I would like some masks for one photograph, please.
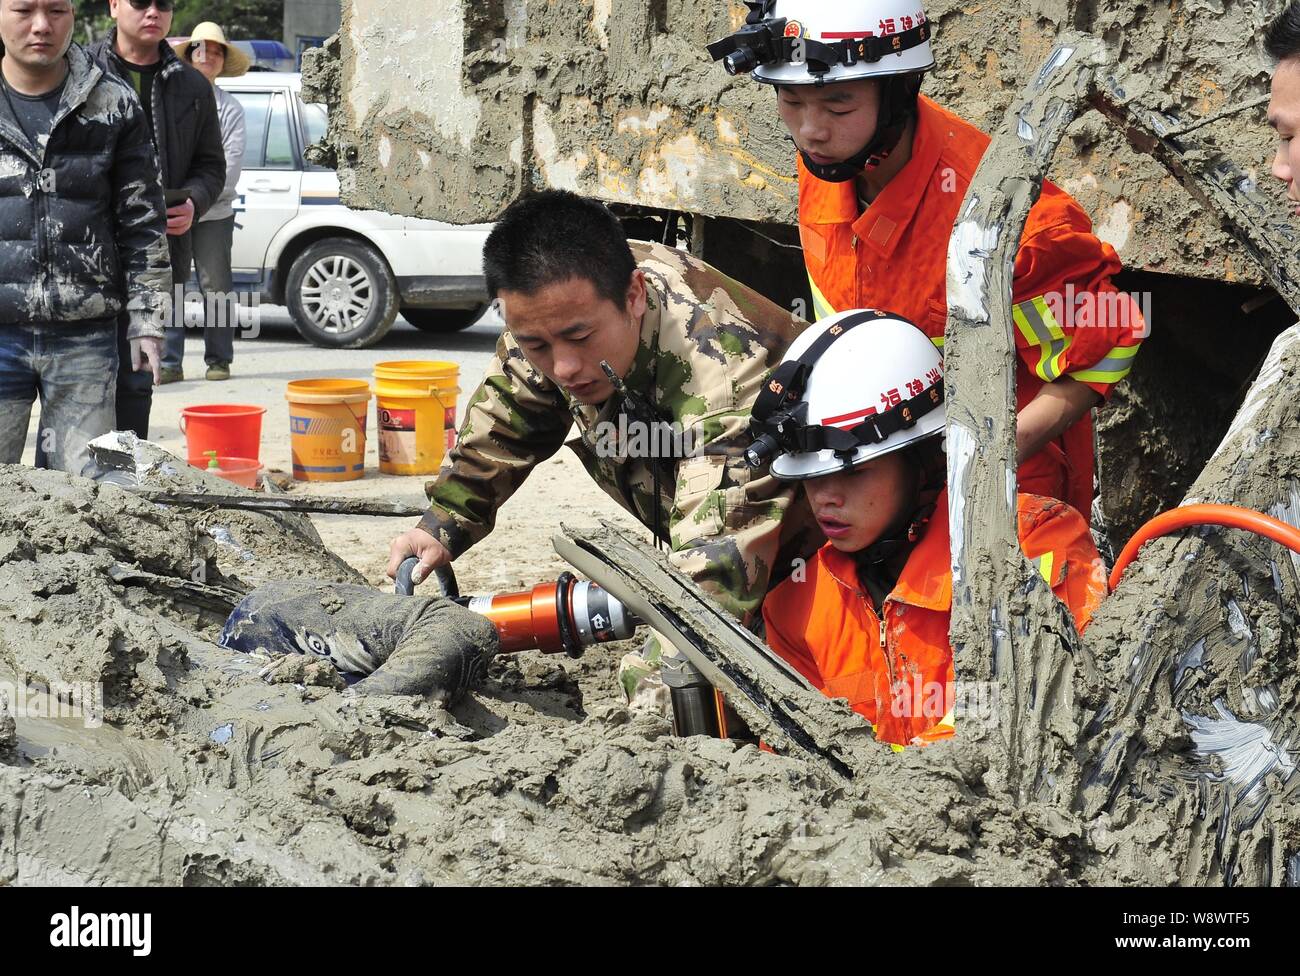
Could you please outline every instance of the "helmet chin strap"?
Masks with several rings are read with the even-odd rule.
[[[843,162],[820,164],[813,161],[805,151],[799,150],[805,166],[813,176],[826,182],[843,183],[854,180],[865,171],[879,166],[896,149],[911,118],[915,115],[921,80],[921,75],[888,76],[881,81],[881,114],[874,137],[861,151]]]
[[[909,510],[904,510],[876,542],[854,555],[861,570],[876,574],[885,569],[899,556],[909,551],[921,539],[937,507],[936,503],[945,481],[945,475],[941,470],[929,471],[919,458],[919,451],[925,450],[925,441],[909,448],[909,460],[914,466],[916,487],[914,493],[920,500],[920,504]]]

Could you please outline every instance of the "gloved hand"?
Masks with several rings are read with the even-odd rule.
[[[330,660],[359,694],[424,695],[447,706],[484,677],[488,662],[499,650],[499,640],[492,622],[446,599],[398,596],[355,585],[285,582],[268,584],[250,592],[229,617],[219,641],[222,646],[245,653],[275,656],[291,653],[309,654]]]
[[[154,385],[159,385],[161,381],[161,361],[163,340],[150,337],[141,337],[129,340],[132,371],[139,371],[147,367],[152,372]]]

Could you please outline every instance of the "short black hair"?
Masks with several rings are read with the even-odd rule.
[[[590,280],[598,295],[622,308],[626,306],[629,286],[637,266],[621,223],[606,206],[568,191],[547,190],[520,198],[503,213],[484,246],[484,260],[487,290],[494,300],[502,290],[532,295],[543,288],[575,278]]]
[[[1275,18],[1266,29],[1264,43],[1266,51],[1275,61],[1280,62],[1300,55],[1300,0],[1292,0],[1284,11]]]

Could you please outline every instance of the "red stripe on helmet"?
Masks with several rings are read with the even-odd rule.
[[[867,417],[877,415],[878,411],[874,406],[849,413],[823,419],[822,426],[849,426],[851,421],[853,426]]]

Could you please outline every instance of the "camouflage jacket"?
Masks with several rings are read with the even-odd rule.
[[[738,619],[751,621],[769,587],[790,573],[796,558],[809,558],[824,540],[797,486],[778,482],[765,471],[753,471],[744,459],[751,406],[762,384],[804,323],[748,288],[682,252],[655,244],[632,245],[648,285],[648,307],[641,326],[641,346],[624,382],[629,393],[652,409],[666,426],[651,434],[632,423],[635,408],[617,394],[599,408],[574,401],[532,367],[507,330],[485,379],[471,399],[456,447],[429,492],[431,507],[420,524],[457,556],[491,532],[498,509],[522,484],[534,466],[558,452],[573,424],[579,435],[570,443],[597,484],[649,529],[658,523],[678,565]]]
[[[72,44],[67,54],[69,71],[49,136],[33,146],[11,113],[7,101],[0,97],[0,223],[6,241],[0,257],[0,324],[64,322],[115,317],[124,307],[130,312],[129,336],[161,336],[171,278],[163,194],[156,155],[144,112],[129,85],[106,73],[79,45]]]

